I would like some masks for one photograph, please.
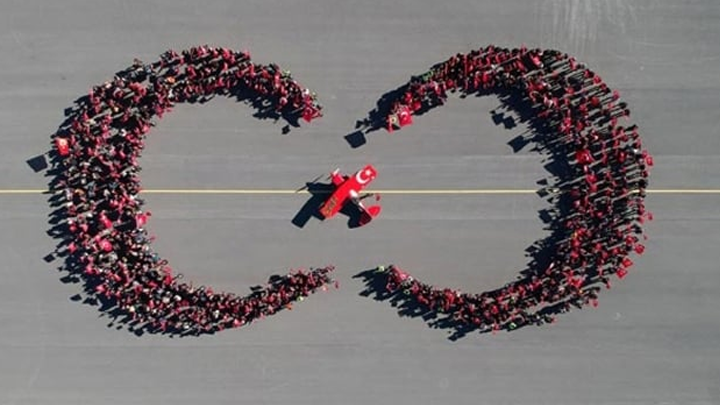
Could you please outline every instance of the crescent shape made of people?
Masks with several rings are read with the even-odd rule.
[[[145,63],[138,60],[105,83],[95,86],[71,108],[66,120],[54,136],[52,205],[58,209],[53,213],[55,226],[52,233],[61,240],[60,253],[66,257],[66,269],[72,278],[83,279],[87,295],[102,303],[103,311],[140,334],[145,331],[181,335],[209,333],[241,326],[291,307],[296,302],[331,283],[332,266],[305,270],[296,270],[287,275],[271,278],[265,286],[246,296],[217,292],[209,287],[197,287],[186,281],[152,250],[150,238],[145,228],[150,212],[143,209],[143,200],[137,196],[141,191],[138,160],[144,147],[144,140],[154,123],[179,102],[202,102],[218,95],[250,100],[261,116],[283,117],[292,122],[302,118],[308,122],[321,116],[321,107],[311,93],[275,64],[263,65],[252,63],[249,53],[209,46],[200,46],[178,52],[166,51],[157,62]]]
[[[528,325],[554,322],[556,314],[587,305],[596,306],[600,286],[611,287],[611,277],[624,278],[633,264],[630,254],[642,254],[645,250],[642,224],[653,217],[645,208],[644,200],[652,157],[643,147],[637,125],[631,124],[629,106],[597,74],[565,53],[553,50],[519,48],[509,49],[490,45],[464,54],[459,53],[410,80],[377,102],[377,106],[362,123],[364,132],[385,128],[391,133],[413,123],[412,117],[444,104],[450,92],[463,96],[497,94],[508,109],[530,111],[527,121],[534,131],[533,140],[537,147],[568,168],[555,185],[547,188],[556,201],[551,236],[536,243],[540,254],[519,277],[494,290],[476,293],[429,285],[416,279],[398,265],[380,266],[376,272],[366,272],[367,294],[373,291],[398,305],[403,313],[410,312],[428,319],[433,326],[451,328],[454,339],[474,330],[483,331],[512,330]],[[386,286],[378,292],[377,285]]]

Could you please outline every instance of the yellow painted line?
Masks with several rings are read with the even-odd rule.
[[[537,190],[507,189],[404,189],[380,189],[376,190],[368,190],[366,192],[382,194],[415,195],[430,195],[434,194],[445,195],[474,194],[528,194],[535,193]],[[143,190],[142,193],[149,194],[234,194],[257,195],[290,194],[308,194],[308,190],[272,189],[216,189],[194,190],[168,189],[150,189],[148,190]],[[331,193],[321,191],[318,193]]]
[[[451,195],[474,194],[532,194],[537,192],[537,190],[511,189],[448,189],[444,190],[440,189],[408,189],[406,190],[369,190],[368,192],[383,194],[394,194],[417,195]]]
[[[301,191],[286,189],[149,189],[140,191],[143,194],[227,194],[260,195],[285,194],[307,193],[306,189]]]
[[[0,194],[6,195],[19,194],[42,194],[48,192],[48,190],[34,189],[0,189]]]
[[[655,190],[647,190],[647,194],[720,194],[720,189],[657,189]]]
[[[382,194],[411,195],[500,195],[523,194],[536,194],[540,189],[376,189],[367,192]],[[275,195],[308,194],[308,190],[278,189],[149,189],[141,191],[141,194],[166,194],[189,195],[193,194],[222,195]],[[677,194],[681,195],[702,194],[720,194],[720,189],[651,189],[646,191],[649,194]],[[37,189],[0,189],[0,195],[28,195],[49,193],[49,190]]]

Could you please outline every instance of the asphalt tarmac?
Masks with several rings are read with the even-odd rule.
[[[314,404],[720,404],[720,194],[687,194],[686,189],[720,190],[720,1],[618,0],[278,1],[1,1],[0,9],[0,207],[0,404]],[[50,138],[74,100],[138,58],[151,61],[168,48],[181,49],[205,43],[249,50],[257,63],[278,63],[319,95],[326,117],[282,134],[285,123],[254,119],[249,107],[228,99],[177,107],[151,132],[142,162],[146,189],[293,189],[337,167],[350,172],[369,162],[379,167],[376,189],[538,189],[536,182],[547,177],[543,157],[525,149],[515,153],[507,143],[526,130],[522,124],[510,129],[494,124],[490,112],[500,106],[498,98],[451,99],[448,105],[416,119],[413,126],[389,135],[382,130],[369,135],[364,146],[353,150],[345,139],[381,95],[455,53],[493,44],[561,49],[585,62],[626,100],[656,163],[649,188],[677,191],[669,194],[650,193],[646,203],[657,219],[646,226],[650,241],[628,277],[600,295],[600,307],[567,313],[554,325],[491,335],[472,334],[452,342],[446,330],[429,328],[421,319],[403,318],[387,303],[360,296],[364,283],[353,276],[379,264],[397,263],[423,280],[472,292],[495,288],[513,279],[526,264],[525,249],[546,234],[537,213],[548,204],[536,194],[458,195],[384,194],[382,217],[364,228],[349,230],[344,217],[322,222],[312,218],[301,228],[291,223],[308,195],[230,195],[146,194],[157,249],[189,281],[240,293],[289,268],[335,265],[341,289],[315,294],[290,310],[246,327],[194,339],[137,335],[110,323],[96,308],[73,300],[81,286],[61,281],[60,262],[43,260],[58,242],[47,236],[49,207],[46,194],[8,194],[8,190],[46,189],[49,178],[31,169],[25,161],[48,151]]]

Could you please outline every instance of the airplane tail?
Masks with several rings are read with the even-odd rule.
[[[378,217],[381,211],[381,206],[379,205],[375,205],[367,207],[366,212],[373,218]]]
[[[381,210],[381,206],[377,205],[373,205],[366,208],[362,211],[359,223],[360,226],[363,226],[371,222],[373,218],[379,216]]]

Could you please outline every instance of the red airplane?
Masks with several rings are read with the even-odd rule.
[[[371,165],[367,165],[352,176],[347,176],[340,173],[338,168],[330,174],[330,178],[335,188],[328,199],[324,202],[319,211],[324,219],[330,218],[337,214],[348,202],[352,202],[357,206],[361,213],[360,222],[360,226],[365,225],[380,214],[381,206],[377,205],[366,207],[361,200],[374,194],[358,194],[377,177],[377,170]],[[379,195],[375,195],[376,202],[380,198]]]

